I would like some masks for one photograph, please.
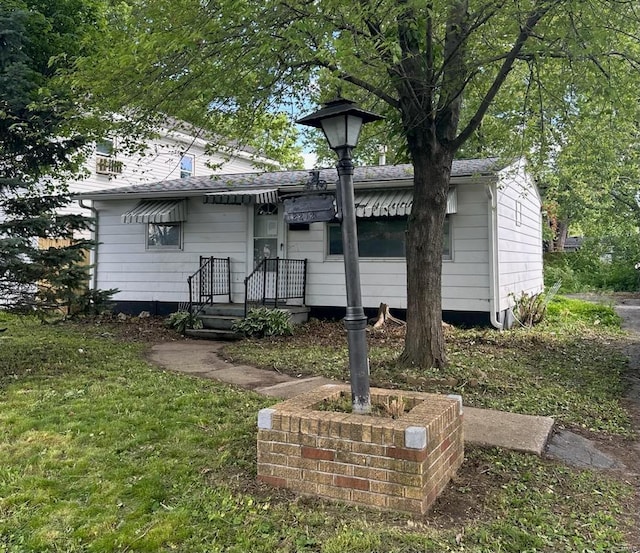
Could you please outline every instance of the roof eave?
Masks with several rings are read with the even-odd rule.
[[[174,190],[127,192],[110,191],[104,192],[89,192],[73,195],[72,200],[116,200],[150,198],[179,198],[203,196],[221,190],[215,189],[195,189],[193,190]],[[399,179],[360,181],[354,182],[354,189],[369,189],[373,190],[385,188],[394,189],[412,187],[413,176],[408,176],[407,178]],[[478,184],[484,184],[497,181],[499,176],[495,173],[490,174],[456,175],[451,177],[451,185]],[[305,191],[305,185],[274,185],[278,190],[295,193]],[[335,182],[328,183],[328,189],[335,189]],[[244,190],[256,190],[262,188],[255,186]],[[239,195],[243,190],[238,190]]]

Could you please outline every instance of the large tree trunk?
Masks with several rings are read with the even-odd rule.
[[[446,61],[441,77],[435,67],[433,25],[431,18],[427,21],[427,46],[423,56],[417,33],[411,23],[415,19],[414,4],[406,3],[407,8],[398,18],[398,37],[403,56],[395,73],[402,121],[414,169],[414,199],[408,227],[406,247],[407,269],[407,327],[404,350],[399,360],[401,364],[429,368],[443,368],[447,363],[442,323],[441,287],[442,275],[443,232],[453,156],[459,144],[455,142],[465,82],[465,38],[468,31],[468,0],[454,0],[449,5],[444,51]]]
[[[562,218],[558,220],[557,227],[557,233],[554,239],[554,252],[564,252],[566,240],[568,236],[569,226],[569,222],[568,218]]]
[[[401,364],[427,368],[432,367],[441,368],[447,365],[445,345],[442,327],[441,287],[442,281],[442,253],[443,233],[453,154],[437,148],[437,155],[430,155],[425,148],[414,153],[414,199],[408,228],[406,254],[407,264],[407,325],[405,347],[400,359]]]

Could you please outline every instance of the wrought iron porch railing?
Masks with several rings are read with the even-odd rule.
[[[274,258],[268,258],[261,261],[251,274],[245,280],[245,316],[251,306],[260,305],[267,305],[275,307],[291,299],[302,299],[302,303],[305,303],[306,289],[306,279],[307,259],[301,260]]]
[[[214,298],[222,296],[227,296],[228,303],[232,303],[231,298],[231,289],[230,258],[205,257],[201,256],[199,269],[192,275],[188,277],[189,299],[189,313],[196,314],[199,312],[207,305],[214,303]],[[194,307],[198,308],[194,313]]]

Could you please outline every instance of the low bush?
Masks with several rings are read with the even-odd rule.
[[[531,327],[542,322],[546,314],[547,306],[556,296],[561,285],[559,280],[545,292],[532,295],[525,293],[518,297],[513,296],[515,303],[513,309],[513,314],[520,325],[527,327]]]
[[[234,323],[232,330],[247,337],[256,337],[288,335],[292,334],[292,324],[290,318],[290,313],[281,309],[271,309],[266,307],[250,309],[245,318]]]
[[[120,291],[117,289],[109,289],[105,290],[97,289],[88,289],[76,296],[71,300],[69,311],[72,316],[96,316],[111,311],[113,307],[113,295]]]
[[[181,309],[171,314],[167,320],[166,325],[170,328],[172,328],[183,335],[187,329],[198,329],[202,328],[202,321],[189,311]]]

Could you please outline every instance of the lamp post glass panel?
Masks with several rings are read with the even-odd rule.
[[[352,150],[356,147],[362,124],[382,119],[382,117],[361,109],[353,101],[338,99],[325,104],[322,109],[299,120],[300,124],[322,129],[331,149],[335,151],[339,159],[337,166],[339,179],[336,194],[337,205],[341,207],[341,220],[345,273],[347,307],[344,322],[347,330],[352,400],[353,413],[366,414],[371,412],[369,376],[369,363],[366,336],[367,321],[362,304],[353,180],[354,167],[352,160]]]

